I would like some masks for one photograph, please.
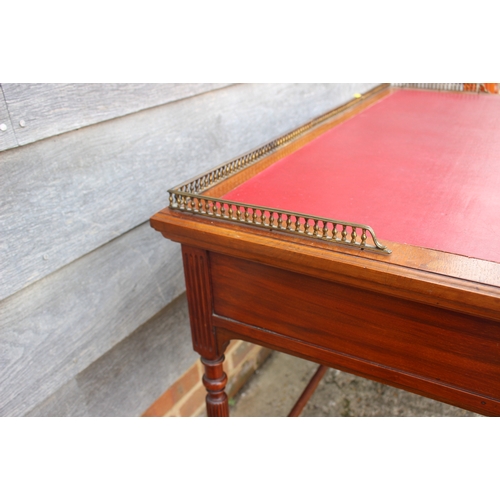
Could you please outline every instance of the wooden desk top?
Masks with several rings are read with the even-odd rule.
[[[325,252],[325,257],[332,259],[358,257],[363,260],[363,265],[374,265],[378,261],[382,267],[392,264],[403,269],[423,271],[452,279],[484,285],[493,296],[500,297],[500,264],[494,261],[468,257],[459,252],[453,253],[382,239],[380,241],[394,251],[389,255],[363,251],[358,247],[341,246],[313,238],[301,238],[288,232],[268,231],[248,225],[228,223],[227,213],[224,218],[220,213],[207,219],[189,210],[172,210],[167,208],[152,218],[151,225],[161,231],[159,221],[170,217],[175,226],[182,226],[189,231],[205,225],[207,230],[211,231],[215,228],[227,229],[227,234],[234,234],[240,242],[246,235],[269,236],[274,243],[282,246],[285,242],[296,243],[304,248],[305,252],[313,249]],[[248,181],[253,182],[261,173],[272,172],[272,167],[279,164],[283,160],[287,160],[324,134],[339,129],[365,110],[376,110],[377,103],[382,104],[392,97],[420,95],[429,96],[433,99],[438,92],[426,91],[400,90],[385,86],[381,86],[363,98],[343,106],[324,121],[320,120],[304,133],[300,133],[259,158],[259,147],[257,151],[257,161],[250,161],[247,167],[244,162],[253,157],[253,152],[230,161],[213,173],[226,168],[235,170],[220,181],[213,182],[207,179],[215,178],[215,174],[210,173],[202,177],[200,193],[204,196],[221,200],[230,193],[232,198],[234,193]],[[490,95],[483,96],[488,100],[478,100],[479,95],[454,93],[445,95],[459,96],[452,103],[499,103],[500,96]],[[382,200],[371,213],[376,217],[381,204],[390,208],[391,204]],[[185,185],[195,190],[200,180],[195,179]],[[465,240],[470,233],[468,226],[458,241]],[[316,193],[321,191],[320,186],[313,185]],[[299,190],[303,188],[303,183],[296,183]],[[498,247],[498,238],[491,244]],[[495,236],[485,232],[490,238],[495,240]],[[282,139],[277,139],[270,144],[279,143]],[[495,306],[500,310],[500,302]],[[240,163],[245,165],[240,169]]]
[[[361,110],[376,111],[378,105],[412,95],[412,91],[396,91],[385,88],[312,124],[305,126],[171,190],[171,206],[152,216],[151,225],[166,237],[182,244],[194,347],[205,360],[209,415],[228,414],[223,392],[222,355],[226,345],[232,338],[240,338],[332,366],[486,414],[500,415],[498,363],[500,312],[500,262],[406,243],[374,239],[370,247],[364,239],[368,227],[336,220],[329,214],[322,220],[316,215],[300,213],[296,204],[289,213],[275,206],[278,197],[273,189],[263,205],[233,200],[236,193],[254,185],[244,196],[261,196],[262,190],[257,178],[276,173],[274,184],[295,203],[306,186],[314,196],[324,188],[309,181],[308,172],[297,185],[299,189],[291,192],[283,178],[288,173],[273,169],[277,165],[299,166],[296,176],[303,176],[304,166],[300,166],[305,151],[319,144],[327,161],[331,152],[329,144],[322,145],[323,135],[331,134],[341,150],[344,142],[336,136],[362,120]],[[345,151],[362,152],[366,144],[376,147],[379,141],[368,138]],[[354,178],[354,190],[346,190],[348,197],[363,191],[364,183]],[[474,238],[473,229],[465,223],[463,239]],[[330,192],[327,188],[325,200],[318,210],[329,208]],[[467,156],[454,152],[454,166]],[[397,218],[404,221],[407,210],[400,206]],[[368,214],[375,213],[380,204],[375,202]],[[486,168],[495,171],[495,163],[485,162]],[[495,148],[486,147],[496,161]],[[355,164],[366,165],[354,154]],[[425,217],[417,227],[428,225]],[[341,187],[332,192],[340,195]],[[441,150],[439,158],[447,157]]]

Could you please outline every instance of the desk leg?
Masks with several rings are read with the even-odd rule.
[[[194,350],[200,354],[205,370],[203,381],[208,393],[206,398],[207,412],[208,416],[229,416],[228,399],[224,391],[228,377],[223,371],[224,351],[226,346],[218,347],[212,320],[213,310],[213,303],[209,259],[208,253],[203,250],[182,245],[182,250],[192,337]]]
[[[205,374],[203,377],[203,383],[207,390],[206,404],[208,417],[229,417],[228,397],[224,391],[227,381],[227,376],[223,371],[223,366],[224,356],[222,356],[215,360],[209,360],[201,357],[201,361],[205,367]]]

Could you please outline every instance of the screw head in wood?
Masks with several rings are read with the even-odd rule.
[[[26,125],[26,124],[25,120],[20,120],[19,125],[24,128]]]
[[[1,123],[3,124],[0,124],[0,131],[4,132],[5,131],[7,130],[7,127],[5,123]]]

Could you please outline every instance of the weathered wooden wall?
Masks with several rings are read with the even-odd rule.
[[[27,84],[5,83],[2,87],[5,103],[8,108],[12,131],[15,132],[16,144],[1,149],[27,144],[86,126],[129,114],[145,109],[190,97],[208,91],[227,86],[227,84],[206,83],[202,84],[74,84]]]
[[[140,415],[197,358],[191,350],[179,248],[149,227],[148,217],[168,204],[168,187],[255,147],[352,98],[352,94],[370,89],[376,84],[135,84],[125,85],[2,84],[0,95],[0,122],[7,125],[0,133],[0,242],[0,415]]]

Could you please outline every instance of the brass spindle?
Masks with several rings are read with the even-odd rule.
[[[362,229],[361,242],[361,246],[365,246],[367,238],[366,231],[366,229]]]
[[[282,229],[282,225],[283,221],[282,218],[282,214],[280,213],[278,213],[278,218],[277,225],[278,229]]]

